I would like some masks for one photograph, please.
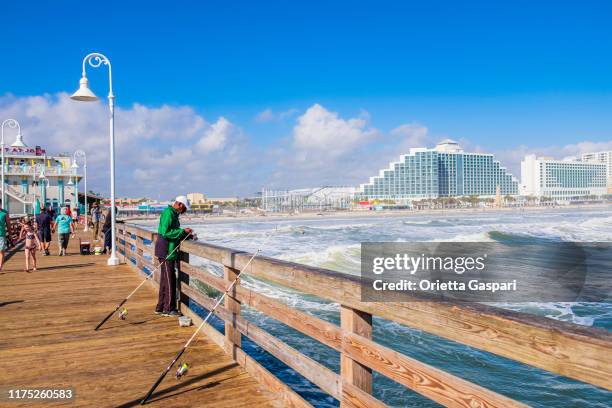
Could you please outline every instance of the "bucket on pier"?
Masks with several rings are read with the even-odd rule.
[[[91,253],[91,243],[87,241],[81,241],[81,239],[79,239],[80,254],[83,255],[90,255]]]

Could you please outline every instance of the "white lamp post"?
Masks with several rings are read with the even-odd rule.
[[[114,144],[114,96],[112,86],[112,70],[110,60],[102,54],[98,53],[90,53],[83,59],[82,70],[82,77],[79,83],[79,89],[70,98],[79,101],[98,101],[97,96],[89,89],[88,82],[86,75],[86,63],[95,68],[99,67],[103,64],[108,67],[109,77],[109,93],[108,97],[110,112],[110,178],[111,198],[110,196],[111,206],[110,212],[111,218],[111,254],[107,262],[108,265],[119,265],[119,260],[116,253],[115,208],[115,167]]]
[[[5,169],[5,151],[4,130],[5,126],[18,129],[18,134],[17,139],[20,140],[21,136],[20,126],[18,122],[14,119],[7,119],[2,122],[1,129],[1,138],[0,142],[1,154],[1,163],[2,167],[1,171],[2,193],[2,205],[8,212],[8,204],[6,200],[6,196]]]
[[[72,195],[75,195],[75,184],[72,179],[70,176],[69,181],[67,184],[68,186],[72,187]],[[72,207],[74,202],[71,198],[71,205]]]
[[[82,150],[78,150],[74,152],[72,168],[75,169],[75,177],[79,167],[77,161],[77,157],[83,157],[84,163],[84,188],[85,210],[85,224],[84,231],[88,231],[88,208],[87,185],[87,162],[86,153]],[[77,203],[78,201],[78,189],[77,191]]]
[[[49,181],[46,176],[43,168],[39,176],[39,182],[41,186],[41,198],[42,204],[41,210],[43,209],[42,208],[46,208],[46,193],[45,189],[48,185]]]

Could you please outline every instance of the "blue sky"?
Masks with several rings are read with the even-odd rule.
[[[136,115],[133,104],[156,111],[163,106],[192,110],[192,116],[181,123],[159,121],[151,111],[141,115],[161,127],[174,126],[177,132],[189,132],[189,121],[205,120],[207,124],[191,136],[195,144],[223,117],[231,130],[219,143],[200,150],[206,161],[221,160],[233,151],[241,165],[235,167],[250,174],[218,183],[211,178],[191,180],[198,188],[216,194],[247,194],[263,185],[301,187],[323,181],[342,185],[361,182],[408,145],[394,137],[393,130],[405,124],[417,124],[427,129],[427,136],[416,141],[431,143],[444,136],[462,140],[469,147],[495,152],[524,151],[525,147],[556,153],[573,153],[572,147],[587,142],[596,147],[607,147],[612,137],[612,3],[606,1],[558,2],[355,1],[201,2],[107,1],[101,2],[20,2],[4,3],[0,35],[0,113],[26,116],[22,120],[41,133],[30,132],[35,141],[45,140],[43,114],[32,108],[32,97],[47,95],[46,109],[58,108],[63,92],[72,92],[77,85],[83,55],[96,49],[112,58],[117,103],[125,112],[124,123],[118,113],[117,130]],[[284,156],[300,155],[307,146],[297,142],[296,128],[301,117],[316,104],[345,122],[362,130],[354,144],[327,159],[329,175],[353,169],[334,165],[341,160],[361,160],[360,171],[349,177],[324,177],[306,165],[291,177]],[[156,135],[165,131],[149,126],[152,137],[136,133],[125,135],[173,158],[190,143]],[[145,179],[146,163],[122,166],[124,193],[150,194],[151,187],[129,187],[137,171]],[[101,96],[107,92],[104,71],[89,69],[92,86]],[[506,157],[508,168],[516,168],[517,155]],[[215,166],[191,169],[210,173]],[[104,191],[104,181],[101,174],[98,189]],[[176,193],[172,188],[163,189],[164,194]]]

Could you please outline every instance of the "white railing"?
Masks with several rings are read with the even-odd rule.
[[[23,203],[33,203],[35,199],[35,195],[33,194],[26,193],[10,185],[7,185],[6,193],[10,196],[14,198]]]
[[[8,165],[5,168],[5,173],[8,175],[27,175],[31,176],[35,174],[37,177],[44,168],[45,176],[72,176],[77,175],[76,170],[77,169],[56,167],[32,166]]]

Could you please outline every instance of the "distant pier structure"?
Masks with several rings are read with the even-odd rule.
[[[24,141],[22,135],[18,134],[16,140],[11,144],[4,147],[4,165],[6,197],[6,203],[3,203],[3,207],[13,214],[33,213],[36,200],[42,205],[50,206],[56,208],[66,205],[74,206],[78,201],[77,196],[82,175],[78,173],[78,168],[71,153],[64,153],[51,155],[41,146],[29,147]],[[2,182],[0,182],[0,191],[2,188]]]
[[[356,187],[351,187],[323,186],[324,187],[309,188],[290,190],[278,190],[262,189],[261,196],[263,210],[271,212],[294,212],[346,209],[350,207],[355,198]]]

